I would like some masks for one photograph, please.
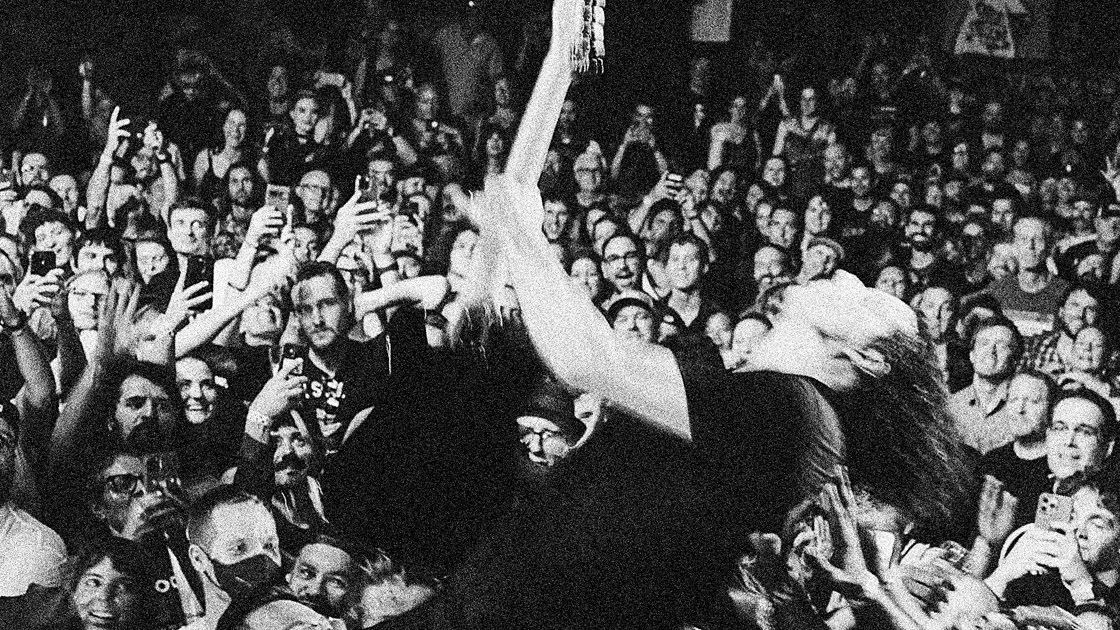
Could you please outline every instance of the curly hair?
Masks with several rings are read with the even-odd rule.
[[[890,372],[877,378],[865,377],[863,386],[843,395],[843,403],[852,413],[843,414],[849,467],[853,483],[866,489],[874,499],[896,507],[917,524],[919,532],[927,535],[952,525],[954,515],[972,493],[970,465],[947,408],[948,393],[933,359],[933,349],[923,323],[919,323],[920,335],[897,333],[875,340],[869,348],[882,354],[891,367]]]

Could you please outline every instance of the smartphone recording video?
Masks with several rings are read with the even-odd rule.
[[[269,184],[266,190],[266,205],[274,208],[285,213],[290,203],[291,190],[289,187]]]
[[[306,363],[308,352],[307,347],[294,344],[283,344],[281,356],[280,365],[280,369],[284,369],[293,362],[299,361],[298,367],[292,373],[296,375],[303,375],[303,367]]]

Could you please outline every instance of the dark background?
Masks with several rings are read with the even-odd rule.
[[[90,54],[98,65],[98,84],[124,105],[151,101],[165,79],[175,45],[185,44],[208,53],[227,76],[249,95],[261,93],[268,66],[284,59],[264,45],[270,24],[285,24],[305,46],[316,47],[321,41],[338,48],[357,27],[364,10],[362,0],[150,0],[43,0],[24,2],[0,0],[0,106],[7,106],[24,94],[26,68],[37,63],[50,69],[61,101],[76,104],[78,81],[76,66],[82,55]],[[941,28],[942,0],[903,2],[889,0],[737,0],[733,44],[699,49],[722,57],[724,74],[733,77],[744,67],[748,45],[757,36],[780,53],[800,52],[810,66],[826,70],[853,61],[862,33],[874,28],[896,33],[900,57],[909,34],[925,29],[937,38]],[[608,12],[608,72],[592,86],[602,97],[607,111],[625,111],[639,98],[657,102],[664,97],[666,85],[683,86],[687,61],[695,50],[687,40],[690,0],[610,0]],[[1114,67],[1120,56],[1120,11],[1115,3],[1086,0],[1055,1],[1053,46],[1067,68]],[[548,10],[548,0],[488,0],[485,8],[489,31],[499,39],[511,64],[519,43],[522,22],[531,11]],[[423,15],[435,25],[462,4],[448,0],[384,0],[404,12]],[[199,35],[177,40],[176,29],[190,16]]]

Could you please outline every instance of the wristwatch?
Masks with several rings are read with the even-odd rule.
[[[9,334],[15,333],[17,331],[24,328],[26,325],[29,317],[22,311],[17,311],[19,315],[17,321],[10,324],[6,321],[0,320],[0,329]]]

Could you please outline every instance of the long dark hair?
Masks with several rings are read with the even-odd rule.
[[[891,368],[888,374],[877,378],[867,378],[861,387],[841,397],[850,413],[842,414],[850,474],[854,485],[863,487],[877,500],[895,507],[916,523],[919,533],[929,535],[952,526],[954,516],[970,496],[973,476],[961,442],[947,408],[948,394],[939,371],[932,359],[933,349],[923,322],[919,322],[920,335],[897,333],[874,341],[868,348],[882,354]]]

